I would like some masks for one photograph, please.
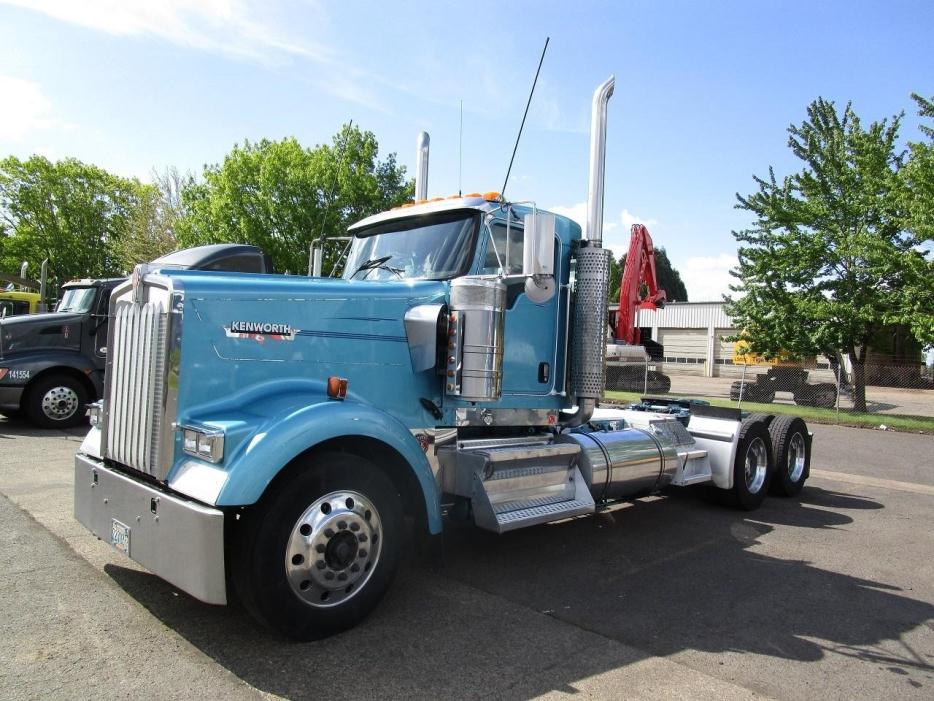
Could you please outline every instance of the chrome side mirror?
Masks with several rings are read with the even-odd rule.
[[[550,213],[536,211],[524,216],[523,263],[523,275],[530,276],[554,275],[554,257],[555,215]]]
[[[524,216],[523,263],[523,273],[526,277],[525,292],[532,303],[540,304],[549,301],[555,293],[554,266],[555,240],[555,215],[537,210]]]

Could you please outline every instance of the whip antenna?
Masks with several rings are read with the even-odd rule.
[[[505,193],[513,163],[522,133],[541,68],[550,39],[551,38],[547,36],[535,75],[525,110],[509,164],[503,186],[500,194],[505,200]]]

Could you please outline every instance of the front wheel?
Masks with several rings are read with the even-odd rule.
[[[36,424],[45,428],[67,428],[79,425],[85,421],[84,409],[88,401],[88,391],[79,380],[67,375],[51,375],[37,380],[32,386],[28,387],[23,400],[23,409],[28,417]]]
[[[350,627],[362,620],[377,604],[390,585],[398,564],[402,529],[401,499],[392,483],[377,466],[361,457],[340,453],[326,453],[315,456],[313,465],[282,485],[244,516],[233,554],[233,579],[241,601],[254,617],[280,633],[299,640],[317,639]]]

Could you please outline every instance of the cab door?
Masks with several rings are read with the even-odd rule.
[[[508,222],[504,219],[495,219],[481,230],[483,244],[480,275],[504,275],[503,280],[507,287],[507,296],[504,335],[503,396],[542,396],[550,394],[554,387],[557,355],[556,338],[560,294],[553,295],[550,300],[540,304],[531,302],[525,292],[526,278],[522,275],[523,243],[524,230],[521,221],[513,215]]]

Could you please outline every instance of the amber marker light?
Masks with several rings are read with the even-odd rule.
[[[327,385],[327,395],[333,399],[343,400],[346,396],[348,381],[347,379],[334,376],[328,378]]]

